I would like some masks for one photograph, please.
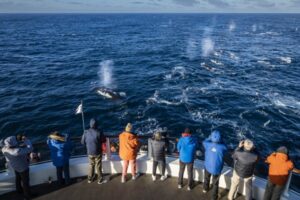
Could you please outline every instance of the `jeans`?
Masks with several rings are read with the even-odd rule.
[[[284,190],[285,186],[286,185],[278,185],[274,184],[268,179],[267,185],[266,187],[264,196],[264,200],[280,200],[280,198]]]
[[[56,167],[57,177],[57,179],[60,185],[64,184],[64,181],[65,183],[65,184],[69,184],[70,182],[69,164],[69,162],[66,163],[66,164],[60,167]],[[63,179],[63,175],[64,173],[64,177],[65,181]]]
[[[242,178],[239,176],[238,175],[234,169],[233,175],[231,181],[231,185],[230,190],[228,195],[228,199],[231,200],[233,200],[237,192],[238,186],[240,182],[241,178],[245,183],[246,191],[246,195],[245,200],[252,200],[252,176],[247,178]]]
[[[31,195],[29,181],[29,169],[28,169],[23,172],[19,172],[15,171],[15,180],[16,188],[17,192],[25,194],[24,195],[25,199],[30,199]]]
[[[131,170],[132,176],[135,176],[136,174],[136,169],[137,167],[136,160],[123,160],[123,164],[122,177],[125,177],[127,174],[128,167],[129,165],[131,166]]]
[[[95,174],[95,169],[98,176],[98,180],[101,180],[103,178],[102,169],[102,157],[101,153],[100,155],[95,155],[97,156],[90,155],[88,156],[89,160],[89,167],[88,176],[88,180],[89,180],[93,181],[91,180],[93,179]]]
[[[188,186],[191,187],[192,187],[193,181],[193,164],[194,164],[193,162],[189,163],[184,163],[180,161],[180,167],[178,181],[178,185],[183,185],[183,177],[185,169],[186,165],[187,166],[188,178]]]
[[[218,175],[214,175],[210,174],[205,168],[205,176],[204,180],[203,189],[207,191],[209,190],[210,180],[212,175],[213,180],[212,187],[212,200],[217,200],[218,196],[218,190],[220,174]]]
[[[165,160],[157,161],[154,160],[153,163],[153,173],[151,173],[155,176],[156,176],[156,172],[158,164],[160,164],[161,168],[161,175],[164,176],[165,175],[166,161]]]

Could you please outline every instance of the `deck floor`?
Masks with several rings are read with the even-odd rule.
[[[120,183],[120,175],[114,175],[109,178],[111,179],[107,184],[98,185],[96,181],[92,183],[88,184],[85,177],[73,179],[71,185],[63,187],[58,187],[55,182],[50,184],[47,183],[32,187],[32,192],[37,193],[37,197],[33,198],[36,200],[65,200],[69,199],[76,200],[97,200],[101,199],[114,200],[156,200],[160,199],[167,200],[206,200],[210,199],[210,191],[206,194],[202,194],[202,184],[196,182],[194,187],[191,191],[187,191],[186,180],[185,180],[183,189],[177,189],[177,179],[169,177],[167,180],[163,181],[158,180],[153,182],[150,175],[141,175],[137,180],[133,181],[130,179],[125,183]],[[0,200],[16,200],[23,199],[21,195],[14,192],[12,192],[7,194],[0,196]],[[227,190],[220,190],[219,192],[222,200],[227,199]],[[239,196],[237,200],[243,200],[244,196]]]

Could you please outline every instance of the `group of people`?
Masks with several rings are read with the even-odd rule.
[[[20,141],[14,135],[5,139],[2,151],[9,165],[15,171],[16,190],[24,195],[25,199],[31,199],[33,195],[30,190],[29,181],[29,164],[30,160],[28,155],[33,151],[33,147],[30,141],[24,136]],[[222,139],[222,135],[219,131],[215,130],[201,143],[205,152],[204,166],[205,166],[204,174],[203,193],[207,193],[210,189],[211,181],[211,199],[215,200],[219,198],[218,193],[219,180],[223,168],[225,155],[227,154],[228,150]],[[234,168],[228,198],[230,200],[235,199],[239,185],[241,181],[245,182],[246,190],[246,200],[252,200],[252,180],[256,164],[259,160],[259,156],[252,141],[247,139],[240,142],[232,155],[234,162]],[[287,182],[289,173],[293,171],[300,174],[300,170],[294,168],[293,162],[288,158],[288,151],[286,147],[282,146],[277,149],[277,151],[268,156],[265,162],[269,164],[269,175],[265,191],[264,200],[279,200]],[[96,180],[99,185],[107,182],[102,173],[102,157],[105,144],[106,138],[95,119],[90,119],[90,129],[84,131],[81,139],[81,143],[86,146],[89,162],[87,182],[90,183]],[[53,164],[56,168],[58,184],[70,184],[69,161],[73,145],[68,135],[57,132],[53,132],[48,136],[47,143],[50,149]],[[185,168],[187,168],[188,178],[187,190],[191,190],[194,185],[193,180],[194,162],[197,152],[200,147],[198,139],[194,136],[189,128],[186,128],[177,143],[177,150],[179,154],[179,166],[178,187],[180,190],[183,186],[183,179]],[[137,157],[139,149],[141,145],[137,135],[133,132],[132,124],[128,123],[123,131],[119,136],[119,155],[122,160],[123,167],[121,178],[122,183],[126,182],[128,167],[131,167],[132,180],[136,180],[139,175],[137,168]],[[157,167],[160,166],[161,170],[160,180],[163,181],[167,179],[166,170],[166,151],[168,147],[168,139],[161,133],[157,131],[150,140],[149,147],[153,160],[153,168],[152,177],[153,181],[157,181]]]

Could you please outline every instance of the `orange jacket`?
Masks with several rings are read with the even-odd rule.
[[[276,152],[278,153],[273,153],[267,158],[266,162],[270,164],[269,169],[269,176],[270,180],[273,184],[280,185],[285,185],[288,179],[289,171],[291,171],[294,167],[294,166],[291,160],[289,160],[287,155],[283,153],[280,153]]]
[[[121,159],[124,160],[135,160],[137,156],[138,149],[140,144],[137,136],[131,133],[127,132],[122,132],[119,136],[119,144],[120,142],[119,149],[119,154]]]

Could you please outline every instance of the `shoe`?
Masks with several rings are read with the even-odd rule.
[[[132,176],[132,180],[136,180],[140,175],[138,172],[135,176]]]
[[[167,179],[167,176],[165,175],[163,176],[161,176],[160,180],[163,181]]]
[[[181,189],[182,187],[182,185],[180,183],[178,186],[178,189]]]
[[[104,184],[108,182],[107,180],[102,178],[103,179],[98,180],[98,182],[96,183],[100,184]]]
[[[156,181],[156,176],[154,175],[152,175],[152,180],[155,181]]]
[[[208,191],[203,189],[203,193],[206,194],[207,192]]]
[[[121,183],[125,183],[126,181],[125,177],[122,177],[121,179]]]
[[[91,181],[89,178],[88,183],[92,183],[92,179]]]
[[[191,189],[189,185],[187,188],[188,191],[191,191]]]

